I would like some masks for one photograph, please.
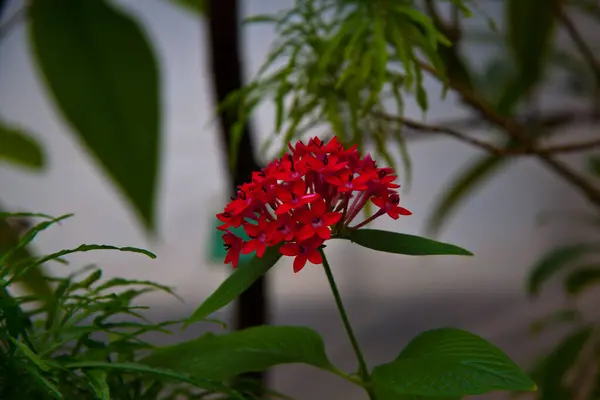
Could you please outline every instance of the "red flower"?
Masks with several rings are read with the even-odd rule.
[[[342,214],[338,212],[331,212],[327,213],[325,201],[321,199],[311,204],[311,210],[304,210],[297,219],[304,224],[296,234],[296,238],[301,241],[306,240],[317,234],[321,239],[326,240],[331,238],[331,231],[329,227],[336,224],[341,219]]]
[[[377,168],[375,161],[368,155],[361,158],[355,145],[347,150],[335,136],[326,143],[317,138],[312,138],[306,145],[301,142],[289,146],[291,153],[268,164],[263,170],[252,173],[252,181],[240,186],[237,194],[217,217],[223,224],[218,229],[228,231],[222,236],[228,253],[224,262],[237,265],[240,253],[256,252],[257,257],[262,257],[268,247],[281,244],[280,251],[283,255],[294,256],[294,271],[299,272],[308,261],[315,264],[322,263],[320,248],[325,241],[336,235],[343,235],[349,230],[356,230],[385,214],[395,219],[402,215],[411,215],[409,211],[399,205],[397,176],[392,168]],[[350,226],[369,200],[380,208],[378,212],[354,226]],[[242,226],[251,239],[245,242],[226,229]]]
[[[400,200],[399,195],[395,193],[391,193],[387,198],[375,197],[370,200],[384,212],[382,213],[387,213],[390,217],[394,219],[398,219],[400,215],[413,215],[410,211],[398,205]]]
[[[271,237],[273,229],[273,225],[266,220],[266,215],[261,216],[261,217],[256,225],[248,223],[244,224],[244,229],[246,233],[251,239],[242,246],[242,253],[247,254],[256,251],[257,257],[262,257],[266,250],[267,244]]]
[[[318,199],[319,195],[315,193],[306,193],[306,185],[304,180],[298,180],[286,187],[280,187],[277,191],[277,196],[283,203],[277,208],[276,213],[278,215],[284,214],[293,209],[299,208],[308,204]]]
[[[322,244],[323,241],[318,239],[311,240],[295,243],[285,243],[280,249],[281,254],[295,257],[293,264],[293,269],[295,273],[299,272],[305,265],[307,261],[309,261],[314,264],[322,264],[322,256],[318,249]]]
[[[226,232],[222,237],[224,241],[224,247],[227,252],[225,259],[225,263],[231,263],[235,269],[239,261],[240,252],[242,248],[242,239],[230,232]]]

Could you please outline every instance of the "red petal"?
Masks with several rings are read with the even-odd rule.
[[[384,208],[385,206],[385,200],[381,198],[377,197],[375,197],[371,199],[371,200],[376,206],[380,208]]]
[[[262,231],[258,226],[248,223],[246,224],[244,224],[243,228],[248,236],[256,236],[262,232]]]
[[[304,225],[296,234],[297,239],[301,241],[308,239],[314,235],[315,231],[310,225]]]
[[[311,208],[312,213],[316,216],[321,216],[325,214],[326,208],[325,200],[321,199],[318,201],[316,201],[312,203]]]
[[[325,240],[327,240],[331,238],[331,232],[329,228],[325,226],[321,226],[323,227],[318,228],[316,232],[319,237]]]
[[[266,250],[266,245],[265,243],[259,242],[256,247],[256,254],[258,258],[261,258],[264,254]]]
[[[322,261],[322,257],[319,251],[317,250],[313,250],[308,253],[308,259],[311,263],[316,264],[321,264],[323,260]]]
[[[303,255],[299,255],[294,259],[293,266],[293,271],[296,273],[300,271],[305,265],[307,261],[307,257]]]
[[[315,193],[311,193],[313,194],[307,194],[301,197],[301,203],[306,204],[311,203],[319,199],[320,199],[320,195]]]
[[[292,205],[288,203],[284,203],[277,208],[276,213],[277,215],[281,215],[286,213],[292,209]]]
[[[322,221],[328,226],[336,224],[342,218],[342,214],[338,212],[332,212],[334,213],[329,213],[325,214],[322,218]]]
[[[403,208],[404,207],[399,207],[399,210],[398,210],[401,215],[412,215],[412,212],[407,209]]]
[[[256,240],[250,240],[243,245],[242,249],[242,253],[244,254],[248,254],[257,249],[259,242]]]
[[[286,243],[280,247],[280,253],[287,256],[294,256],[298,254],[300,249],[298,244],[294,243]]]

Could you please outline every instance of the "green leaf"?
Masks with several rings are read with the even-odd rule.
[[[12,253],[11,260],[6,261],[5,266],[11,268],[15,265],[33,257],[29,248],[24,246],[19,246],[21,240],[19,232],[5,219],[7,218],[34,217],[53,218],[49,216],[26,213],[11,213],[3,212],[3,208],[0,204],[0,259],[8,252]],[[45,278],[44,269],[40,266],[29,269],[26,273],[21,276],[18,282],[28,292],[40,296],[40,299],[47,298],[51,295],[52,291],[50,284]],[[18,246],[21,248],[16,251],[11,250]]]
[[[194,312],[185,325],[201,321],[211,314],[226,306],[235,299],[247,289],[259,278],[269,270],[281,257],[279,250],[279,246],[268,248],[262,258],[255,257],[246,264],[240,265]]]
[[[460,173],[436,201],[433,207],[433,210],[427,221],[427,232],[432,235],[436,235],[452,215],[458,208],[461,203],[496,172],[502,168],[507,166],[512,159],[508,157],[502,157],[495,155],[486,155],[462,169]]]
[[[562,340],[538,365],[533,374],[539,385],[539,399],[546,400],[572,399],[573,393],[564,386],[564,379],[566,375],[576,362],[581,351],[592,334],[593,329],[590,327],[585,327],[572,333]]]
[[[589,172],[595,176],[600,178],[600,156],[594,155],[595,156],[590,156],[587,161],[587,165]]]
[[[566,292],[571,295],[576,295],[580,294],[587,289],[600,283],[600,268],[597,264],[593,265],[581,267],[569,274],[564,282],[564,287]]]
[[[95,394],[98,399],[103,400],[111,400],[110,395],[110,388],[107,382],[107,376],[105,371],[99,370],[90,370],[86,371],[86,375],[88,382]]]
[[[528,278],[527,285],[527,292],[531,295],[535,296],[539,294],[542,284],[573,262],[588,254],[600,250],[595,246],[588,244],[576,244],[574,245],[569,245],[557,248],[549,252],[534,265]]]
[[[195,13],[200,16],[206,16],[208,4],[207,6],[206,0],[170,0],[171,3],[175,4]]]
[[[164,369],[150,367],[146,365],[137,363],[118,363],[91,361],[84,361],[65,364],[64,367],[70,369],[82,370],[89,369],[100,370],[98,369],[108,370],[134,372],[152,375],[165,379],[178,381],[190,384],[195,386],[201,388],[217,392],[235,393],[220,382],[192,377],[182,373]]]
[[[346,238],[362,246],[378,251],[399,254],[416,256],[431,255],[473,255],[472,253],[460,247],[426,238],[412,235],[373,229],[360,229],[350,233]]]
[[[382,392],[384,396],[395,395],[415,395],[433,397],[456,397],[470,395],[478,395],[500,390],[515,391],[529,391],[537,389],[535,384],[498,348],[477,335],[462,330],[451,328],[442,328],[424,332],[411,341],[394,361],[374,368],[372,375],[373,382],[376,392]]]
[[[0,122],[0,161],[4,160],[15,165],[40,170],[46,165],[46,158],[41,146],[33,137],[26,133],[13,127],[10,127]]]
[[[276,365],[294,363],[302,363],[328,370],[333,368],[326,355],[322,339],[316,332],[308,328],[299,326],[261,326],[221,335],[208,334],[190,341],[158,349],[149,356],[142,359],[141,363],[154,367],[162,368],[184,373],[197,378],[220,380],[227,379],[246,372],[261,371]]]
[[[21,352],[41,370],[47,372],[52,368],[25,344],[19,341],[13,337],[9,335],[8,339],[21,350]]]
[[[59,109],[82,141],[128,198],[147,229],[154,229],[154,210],[159,160],[159,78],[156,60],[145,34],[131,18],[101,0],[47,0],[34,2],[28,7],[30,22],[30,37],[39,69]]]
[[[562,0],[531,0],[527,1],[517,0],[506,0],[506,11],[508,35],[507,41],[518,70],[517,77],[522,92],[526,92],[543,78],[544,69],[553,41],[556,24],[556,16],[555,9]]]
[[[561,323],[574,322],[578,322],[582,320],[582,316],[580,311],[572,308],[568,308],[552,312],[552,313],[536,320],[531,324],[530,329],[533,333],[541,333],[545,328]]]

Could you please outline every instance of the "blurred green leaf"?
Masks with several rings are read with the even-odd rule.
[[[145,34],[131,18],[101,0],[36,0],[28,8],[30,22],[30,37],[38,66],[59,109],[81,139],[128,198],[147,229],[154,229],[154,210],[159,160],[159,82],[157,62]]]
[[[6,125],[0,122],[0,159],[18,166],[31,168],[39,170],[46,166],[46,158],[41,146],[32,136],[18,129]]]
[[[592,156],[590,156],[587,161],[587,166],[589,171],[595,176],[599,178],[600,178],[600,156],[596,155]]]
[[[506,167],[512,159],[495,155],[487,155],[487,154],[462,169],[458,176],[448,185],[446,190],[437,199],[433,207],[433,210],[428,218],[426,226],[427,232],[432,235],[436,235],[456,210],[464,199],[470,195],[472,195],[475,190],[492,177],[493,174]]]
[[[259,278],[275,265],[281,257],[278,246],[268,248],[262,258],[255,257],[247,263],[239,265],[235,271],[197,308],[186,323],[186,325],[196,322],[201,321],[214,312],[219,310],[227,305],[235,299],[247,289]]]
[[[544,69],[547,64],[547,58],[550,53],[556,26],[556,18],[555,9],[562,0],[531,0],[527,1],[517,0],[506,0],[506,12],[508,35],[507,41],[517,67],[517,74],[516,79],[521,93],[526,93],[543,77]]]
[[[221,335],[208,334],[193,340],[157,349],[150,355],[141,360],[142,364],[183,373],[197,378],[218,380],[227,379],[246,372],[261,371],[276,365],[294,363],[303,363],[327,370],[333,368],[326,355],[322,338],[314,331],[306,327],[296,326],[261,326]]]
[[[568,308],[555,311],[546,316],[539,318],[532,323],[529,329],[534,333],[540,333],[548,327],[561,323],[576,322],[581,320],[582,316],[580,312],[576,309]]]
[[[474,255],[470,252],[460,247],[426,238],[412,235],[373,229],[360,229],[352,232],[347,236],[343,238],[373,250],[391,253],[416,256],[433,255]]]
[[[584,256],[600,250],[597,246],[590,244],[574,244],[560,247],[552,250],[540,259],[533,267],[527,281],[527,292],[534,296],[539,294],[542,284],[544,283],[573,262],[578,260]]]
[[[498,348],[481,337],[463,330],[451,328],[442,328],[424,332],[411,341],[394,361],[374,368],[372,375],[373,385],[377,393],[382,392],[382,398],[392,398],[388,396],[414,395],[434,397],[457,397],[469,395],[478,395],[500,390],[531,391],[536,389],[536,385],[523,373],[521,369]]]
[[[593,265],[585,266],[578,268],[567,276],[564,282],[564,287],[566,292],[571,295],[576,295],[580,294],[587,289],[600,283],[600,267],[597,263]]]
[[[572,333],[562,340],[538,365],[536,369],[533,373],[534,377],[538,383],[538,399],[543,400],[553,400],[572,399],[573,393],[564,384],[564,377],[577,360],[582,349],[592,333],[592,327],[585,327]]]
[[[8,213],[4,212],[0,204],[0,258],[5,260],[5,268],[13,268],[13,266],[33,257],[33,255],[28,247],[20,245],[21,241],[19,232],[7,221],[7,218],[34,217],[40,217],[40,215],[25,213]],[[30,269],[18,279],[18,283],[23,286],[25,290],[42,298],[49,299],[52,292],[50,284],[45,278],[44,268],[41,266]],[[4,257],[8,252],[13,253],[9,261]],[[47,218],[53,218],[48,216],[41,216]]]
[[[110,395],[110,388],[107,382],[107,375],[105,371],[91,369],[93,370],[86,371],[86,375],[89,384],[92,388],[95,394],[99,400],[111,400]]]
[[[208,5],[206,0],[168,0],[172,3],[180,6],[186,9],[195,13],[200,16],[205,16],[207,12]]]

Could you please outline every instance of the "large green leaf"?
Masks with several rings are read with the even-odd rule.
[[[46,164],[45,155],[39,143],[32,137],[28,134],[18,129],[6,125],[0,122],[0,162],[5,161],[20,166],[37,169],[43,168]]]
[[[535,390],[536,386],[502,351],[479,336],[462,330],[451,328],[442,328],[424,332],[411,341],[394,361],[374,368],[372,375],[373,382],[376,392],[381,392],[387,399],[391,395],[414,395],[434,397],[457,397],[469,395],[478,395],[500,390],[515,391],[526,391]]]
[[[527,281],[527,289],[528,293],[535,296],[539,294],[542,284],[554,276],[573,262],[588,254],[600,251],[599,247],[589,244],[577,244],[559,247],[552,250],[539,260],[533,267]]]
[[[474,255],[470,252],[460,247],[426,238],[412,235],[373,229],[360,229],[350,233],[346,238],[360,245],[377,251],[414,256],[435,255]]]
[[[145,34],[131,18],[101,0],[36,0],[28,7],[31,23],[30,35],[38,66],[59,109],[83,142],[96,157],[109,175],[123,191],[148,229],[154,229],[154,210],[157,173],[159,162],[159,78],[156,60]]]
[[[517,67],[517,81],[521,92],[526,92],[543,78],[544,68],[547,64],[547,58],[552,47],[557,19],[555,9],[562,0],[507,0],[505,3],[507,8],[506,12],[508,36],[507,41]]]
[[[597,263],[592,265],[584,266],[578,268],[567,276],[564,282],[564,286],[565,290],[568,294],[575,295],[579,294],[591,287],[597,286],[600,282],[600,267]]]
[[[333,368],[326,355],[322,339],[316,332],[306,327],[296,326],[261,326],[221,335],[207,334],[197,339],[158,349],[149,356],[141,360],[142,364],[183,373],[197,378],[218,380],[227,379],[248,372],[261,371],[276,365],[294,363],[302,363],[328,370]]]
[[[204,320],[207,316],[224,307],[234,300],[253,284],[257,279],[268,271],[281,257],[278,246],[268,248],[262,258],[255,257],[247,263],[241,264],[195,311],[185,325]]]
[[[502,157],[495,155],[485,155],[461,170],[459,176],[452,181],[447,187],[446,191],[439,196],[427,221],[427,232],[432,235],[436,235],[443,226],[458,208],[465,198],[473,194],[475,190],[492,177],[494,173],[507,166],[512,159],[508,157]]]

